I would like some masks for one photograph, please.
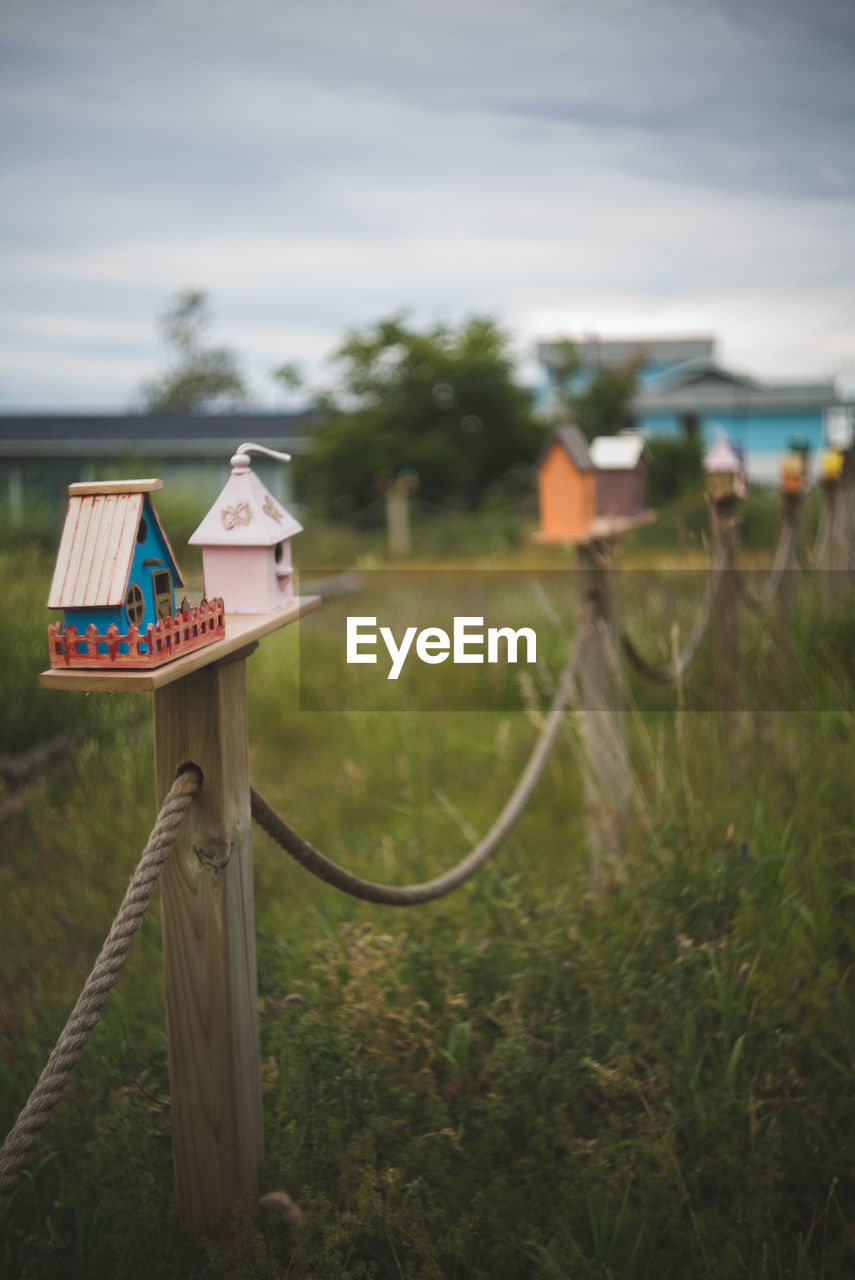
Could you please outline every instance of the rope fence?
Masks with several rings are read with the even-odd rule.
[[[125,960],[172,847],[175,832],[203,782],[201,770],[190,763],[178,775],[164,800],[157,821],[97,960],[38,1081],[0,1151],[0,1209],[7,1203],[33,1150],[84,1051]],[[491,829],[455,867],[429,882],[397,888],[364,880],[325,857],[281,818],[253,788],[250,793],[252,818],[307,871],[354,898],[383,905],[410,906],[431,902],[454,891],[483,867],[518,822],[542,774],[561,724],[576,678],[580,648],[577,642],[564,668],[544,724],[519,780]]]
[[[194,797],[202,785],[201,771],[191,765],[178,775],[167,795],[117,914],[92,970],[38,1081],[0,1151],[0,1208],[8,1200],[32,1151],[70,1079],[97,1022],[128,953],[173,844],[174,835]]]
[[[306,870],[333,887],[357,899],[383,905],[408,907],[432,902],[454,891],[480,869],[504,841],[521,816],[542,773],[559,729],[576,678],[580,649],[577,642],[564,669],[543,727],[520,779],[491,829],[455,867],[430,881],[410,886],[389,886],[362,879],[329,859],[286,823],[255,790],[251,790],[251,809],[253,818],[276,843]]]
[[[710,629],[726,635],[729,659],[736,644],[735,584],[726,580],[737,572],[732,504],[715,513],[712,561],[699,611],[687,643],[678,651],[675,627],[672,631],[674,657],[668,668],[647,661],[626,631],[619,629],[611,597],[611,558],[604,548],[593,544],[585,549],[588,577],[575,638],[533,748],[517,782],[490,829],[455,866],[431,880],[397,887],[363,879],[323,854],[295,830],[250,786],[249,803],[252,819],[302,868],[337,890],[359,900],[385,906],[410,907],[433,902],[455,891],[486,864],[521,818],[542,775],[578,683],[589,752],[599,791],[599,807],[619,809],[630,771],[620,712],[625,691],[620,651],[642,676],[660,684],[680,683]],[[169,789],[125,895],[92,970],[37,1083],[0,1151],[0,1208],[8,1202],[26,1164],[89,1041],[124,962],[175,841],[178,828],[203,784],[203,772],[195,763],[182,766]],[[781,529],[775,559],[761,597],[763,607],[771,607],[799,553],[795,506]],[[614,742],[606,737],[605,710],[612,711]],[[828,540],[844,527],[841,521],[822,535]],[[607,698],[612,688],[618,692],[614,708]]]
[[[675,654],[671,666],[666,668],[652,663],[644,657],[627,631],[623,629],[620,635],[620,646],[627,659],[639,674],[653,683],[660,684],[668,684],[680,681],[696,656],[707,633],[711,620],[716,588],[714,576],[712,572],[708,578],[703,599],[693,628],[685,647]]]
[[[620,648],[630,663],[639,674],[653,683],[662,684],[679,683],[694,660],[710,627],[719,582],[722,572],[731,572],[725,569],[721,556],[717,555],[708,573],[704,594],[695,622],[686,645],[674,654],[672,662],[668,667],[659,666],[645,658],[625,627],[620,632]]]

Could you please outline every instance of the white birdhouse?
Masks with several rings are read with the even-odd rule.
[[[290,456],[253,444],[242,444],[231,459],[231,475],[214,505],[189,539],[190,544],[202,546],[205,593],[208,598],[223,597],[226,613],[255,614],[273,612],[293,600],[293,574],[290,539],[303,528],[273,497],[251,469],[250,451],[263,453],[283,461],[290,461]]]

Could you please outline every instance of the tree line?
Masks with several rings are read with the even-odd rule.
[[[303,391],[316,419],[309,453],[297,461],[300,483],[307,495],[329,510],[367,505],[404,471],[427,501],[475,507],[497,491],[510,496],[527,487],[532,466],[557,420],[573,420],[589,438],[614,432],[626,424],[628,405],[636,387],[637,367],[584,371],[573,341],[562,340],[555,404],[547,415],[536,412],[532,392],[520,382],[507,332],[491,317],[474,315],[457,325],[415,326],[402,311],[348,332],[332,357],[337,374],[331,386],[309,391],[295,362],[287,362],[270,371],[273,379],[291,391]],[[249,394],[239,358],[231,348],[212,342],[209,299],[205,291],[194,287],[175,294],[157,321],[169,358],[166,370],[141,385],[146,410],[158,413],[210,413],[246,404]]]

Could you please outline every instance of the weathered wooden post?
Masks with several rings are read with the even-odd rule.
[[[781,508],[781,523],[776,551],[771,571],[769,596],[775,602],[779,638],[784,641],[788,636],[794,618],[798,564],[798,546],[800,522],[806,485],[806,459],[804,450],[793,448],[783,457],[780,476]]]
[[[631,776],[625,738],[625,699],[618,659],[620,627],[618,595],[616,591],[618,536],[592,537],[577,544],[578,573],[579,661],[580,700],[586,749],[590,766],[590,775],[586,781],[589,839],[593,856],[592,877],[595,888],[600,887],[602,876],[601,858],[618,857],[622,850],[622,830],[626,819]]]
[[[158,807],[182,765],[195,764],[204,774],[203,786],[180,826],[161,883],[173,1151],[179,1217],[193,1231],[212,1232],[237,1199],[261,1192],[263,1153],[251,835],[246,660],[261,637],[288,624],[320,603],[319,598],[295,599],[282,575],[287,514],[262,490],[221,505],[223,529],[264,528],[262,514],[279,536],[267,546],[269,566],[255,564],[257,545],[239,554],[265,603],[274,589],[285,603],[266,612],[234,612],[223,617],[222,603],[176,616],[194,620],[169,653],[154,651],[151,639],[134,647],[125,634],[110,646],[88,636],[86,644],[67,645],[58,624],[52,624],[51,668],[38,678],[43,688],[153,693],[156,782]],[[164,535],[153,548],[156,517],[148,495],[160,482],[142,481],[113,486],[74,486],[51,599],[69,615],[74,595],[88,596],[114,572],[116,601],[146,611],[150,587],[159,588],[163,605],[181,579]],[[235,466],[241,486],[254,483],[243,456]],[[103,611],[114,607],[106,597],[95,605]],[[167,551],[170,581],[162,579]]]
[[[713,593],[714,697],[721,733],[726,743],[731,743],[735,729],[735,721],[730,713],[739,709],[739,648],[740,630],[739,591],[737,579],[737,529],[740,503],[746,489],[741,462],[725,437],[721,435],[705,458],[704,466],[707,473],[707,496],[710,510]]]
[[[178,767],[189,760],[201,767],[205,781],[162,879],[162,913],[175,1184],[179,1216],[195,1227],[210,1231],[238,1197],[261,1194],[263,1167],[263,1137],[257,1001],[245,652],[240,652],[154,691],[153,698],[157,798],[160,804]]]
[[[411,553],[410,496],[418,486],[418,477],[416,472],[410,469],[402,469],[386,488],[386,507],[387,547],[390,558],[397,559],[408,557]]]
[[[820,574],[826,599],[830,601],[837,595],[844,581],[846,572],[849,567],[847,493],[843,485],[844,455],[840,450],[827,450],[822,454],[819,479],[822,501],[822,506],[817,543],[816,566]]]
[[[590,447],[578,427],[569,423],[559,428],[542,452],[538,465],[540,528],[533,541],[576,546],[578,570],[577,612],[579,629],[579,672],[580,708],[589,772],[585,780],[589,839],[592,855],[592,883],[595,890],[603,888],[603,861],[621,856],[632,778],[625,737],[625,696],[620,659],[620,625],[617,582],[619,536],[656,518],[646,507],[646,455],[644,438],[635,434],[597,438]]]
[[[153,696],[157,801],[159,806],[181,764],[194,763],[203,771],[204,784],[183,823],[161,881],[168,1044],[176,1198],[181,1219],[190,1229],[211,1232],[238,1198],[260,1192],[263,1160],[249,781],[246,658],[261,637],[318,606],[319,598],[297,599],[274,615],[227,616],[226,638],[152,670],[50,669],[38,678],[43,687],[94,692],[151,692]]]

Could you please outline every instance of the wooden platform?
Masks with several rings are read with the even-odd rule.
[[[584,533],[574,536],[548,535],[541,531],[534,532],[531,536],[531,542],[540,545],[552,545],[575,546],[616,537],[654,522],[658,519],[657,513],[650,509],[633,516],[615,517],[597,517]]]
[[[273,613],[248,615],[226,614],[226,637],[163,665],[146,670],[72,669],[52,668],[41,673],[38,678],[39,687],[92,692],[150,692],[180,679],[204,667],[222,660],[246,648],[265,635],[281,628],[319,607],[322,601],[320,595],[295,599],[291,604]]]

